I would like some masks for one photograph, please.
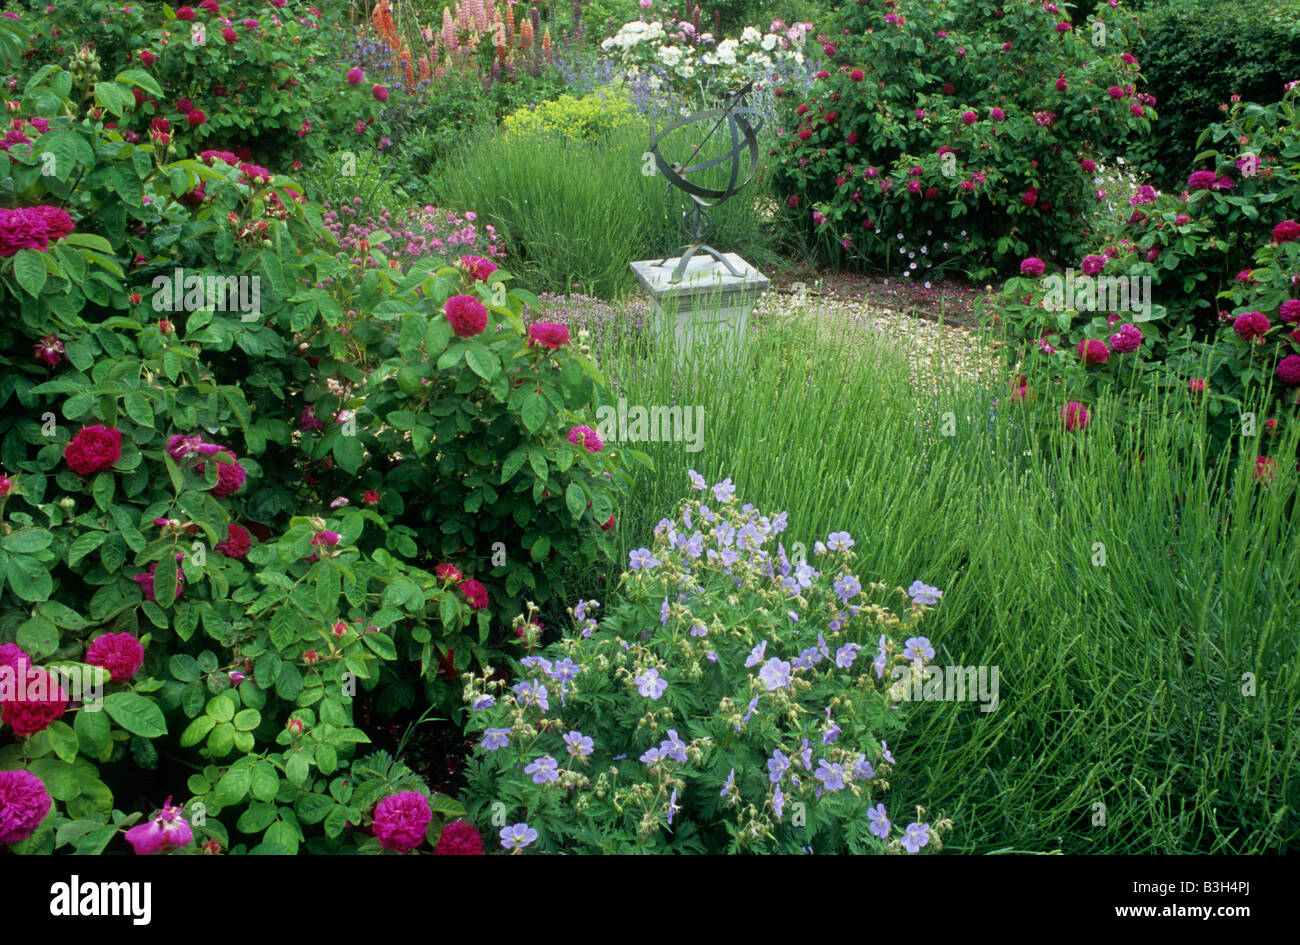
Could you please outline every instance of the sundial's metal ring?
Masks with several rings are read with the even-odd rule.
[[[757,109],[732,107],[706,110],[671,124],[652,136],[649,148],[655,159],[656,166],[669,183],[691,196],[697,203],[704,199],[719,201],[731,196],[751,181],[758,167],[758,143],[756,135],[763,123],[763,117]],[[718,157],[686,167],[677,167],[667,161],[659,150],[660,142],[673,132],[685,126],[702,122],[710,119],[727,120],[732,142],[732,149]],[[731,174],[727,186],[720,189],[703,187],[685,179],[684,175],[718,165],[728,160],[732,162]],[[744,145],[749,151],[749,167],[744,181],[737,183],[742,135]]]

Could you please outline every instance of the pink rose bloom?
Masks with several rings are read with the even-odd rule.
[[[1300,355],[1290,354],[1280,360],[1276,368],[1276,375],[1282,383],[1289,385],[1300,384]]]
[[[432,818],[432,812],[427,798],[415,791],[405,791],[382,799],[375,808],[373,829],[375,836],[379,838],[381,847],[401,853],[406,853],[417,848],[424,840],[426,830]]]
[[[485,855],[480,835],[472,825],[462,820],[456,820],[446,825],[443,829],[434,850],[435,855]]]
[[[1064,405],[1060,413],[1064,429],[1068,431],[1082,430],[1087,427],[1090,422],[1090,417],[1086,408],[1080,403],[1072,401]]]
[[[472,609],[477,610],[486,609],[489,605],[489,599],[487,591],[483,584],[475,579],[468,579],[461,583],[458,588],[467,599]]]
[[[1199,190],[1210,189],[1214,184],[1216,180],[1216,175],[1211,171],[1202,170],[1193,172],[1188,179],[1188,185],[1191,190]]]
[[[69,467],[77,473],[88,476],[110,468],[121,458],[121,431],[116,428],[106,428],[101,425],[93,425],[83,429],[77,433],[65,448],[64,457]]]
[[[961,116],[961,120],[968,125],[972,125],[978,121],[978,117],[976,113],[972,111],[964,111]]]
[[[435,569],[435,574],[439,579],[446,580],[456,583],[463,581],[463,575],[453,564],[447,563],[437,565]]]
[[[1117,332],[1110,339],[1110,345],[1115,351],[1123,353],[1131,353],[1138,350],[1142,341],[1142,333],[1138,327],[1128,323],[1121,325]]]
[[[528,344],[533,345],[539,345],[554,350],[570,342],[570,334],[568,328],[559,324],[547,322],[539,322],[528,327]]]
[[[1264,335],[1272,327],[1269,319],[1262,312],[1250,312],[1237,317],[1232,324],[1235,332],[1245,339],[1250,340]]]
[[[51,810],[52,800],[40,778],[25,769],[0,771],[0,844],[14,844],[26,839],[33,834]]]
[[[1083,273],[1090,275],[1096,275],[1102,272],[1106,261],[1105,257],[1096,255],[1089,255],[1084,257],[1080,267]]]
[[[346,72],[346,81],[351,85],[359,85],[364,79],[364,70],[355,67]]]
[[[88,647],[85,663],[102,667],[108,670],[112,682],[124,682],[130,679],[141,667],[144,657],[144,650],[139,640],[130,633],[109,633],[97,637]]]
[[[1077,349],[1078,354],[1085,364],[1102,364],[1109,360],[1110,352],[1105,343],[1097,339],[1086,339],[1079,342]]]
[[[1300,300],[1294,299],[1289,299],[1282,303],[1279,311],[1281,319],[1287,323],[1295,323],[1300,322]]]
[[[487,309],[475,296],[462,294],[450,297],[443,308],[454,333],[459,337],[468,338],[481,334],[487,326]]]
[[[374,99],[382,103],[387,101],[389,97],[389,90],[385,86],[376,84],[372,88],[372,95]]]
[[[602,452],[603,444],[596,431],[586,426],[578,426],[571,429],[567,437],[570,442],[585,448],[590,452],[595,453]]]
[[[9,725],[19,737],[25,738],[43,730],[64,714],[67,704],[66,694],[59,688],[58,680],[44,669],[25,664],[26,673],[21,688],[17,686],[18,681],[15,677],[15,687],[22,690],[0,704],[0,722]]]
[[[498,268],[494,263],[484,257],[467,255],[460,257],[459,264],[467,273],[473,281],[486,281]]]
[[[1021,262],[1020,267],[1020,272],[1025,275],[1039,276],[1045,272],[1045,265],[1044,261],[1036,257],[1028,257]]]
[[[1203,378],[1193,378],[1188,380],[1188,389],[1194,393],[1203,393],[1206,388],[1206,380]]]
[[[1283,243],[1293,241],[1300,237],[1300,223],[1292,220],[1285,220],[1274,227],[1272,233],[1273,239],[1279,243]]]
[[[163,809],[151,819],[127,831],[124,837],[132,846],[136,855],[149,855],[186,846],[193,838],[190,826],[182,815],[180,807],[172,807],[170,796],[165,803]]]

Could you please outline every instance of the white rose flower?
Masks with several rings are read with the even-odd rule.
[[[751,26],[746,26],[742,32],[740,39],[740,43],[755,43],[761,41],[761,37],[757,30]]]
[[[774,49],[777,43],[777,37],[773,34],[769,33],[762,38],[762,42],[761,44],[763,49],[770,52]]]

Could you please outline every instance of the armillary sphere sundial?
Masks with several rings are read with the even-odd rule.
[[[742,276],[721,253],[706,244],[705,240],[712,228],[712,221],[706,208],[716,206],[748,184],[756,173],[758,153],[757,133],[763,122],[761,114],[754,108],[740,106],[743,99],[753,88],[752,80],[731,98],[725,107],[705,110],[669,125],[657,133],[651,129],[650,149],[658,169],[671,187],[676,187],[688,195],[693,203],[692,208],[683,213],[682,228],[691,241],[684,248],[669,282],[679,283],[690,260],[698,253],[707,254],[720,263],[733,276]],[[701,125],[710,121],[714,122],[709,131],[684,160],[671,162],[664,156],[662,146],[668,136],[688,126]],[[719,165],[730,161],[730,173],[724,187],[708,187],[692,182],[688,177]],[[729,131],[730,149],[718,154],[718,146],[708,153],[704,148],[724,121]],[[747,172],[741,180],[741,157],[747,150],[749,159]],[[666,266],[670,256],[655,265]]]

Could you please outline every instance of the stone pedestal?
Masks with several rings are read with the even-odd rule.
[[[735,253],[727,253],[724,258],[742,275],[733,275],[716,260],[706,254],[698,254],[690,260],[680,282],[673,284],[670,280],[680,257],[669,259],[660,266],[658,259],[631,262],[630,267],[650,298],[650,313],[656,334],[662,343],[672,343],[677,363],[682,363],[695,352],[716,349],[731,357],[738,355],[747,336],[749,315],[759,297],[771,281]]]

